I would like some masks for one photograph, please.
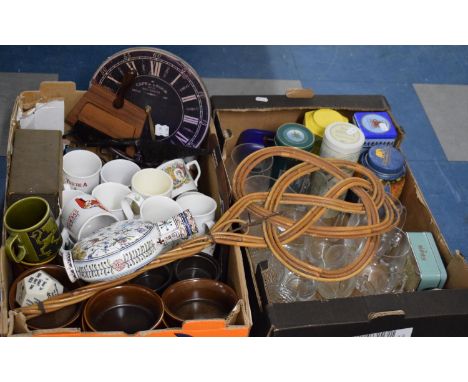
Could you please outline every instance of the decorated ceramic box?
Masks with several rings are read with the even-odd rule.
[[[198,229],[190,211],[187,210],[166,221],[155,224],[141,220],[120,221],[102,229],[80,241],[70,250],[63,252],[63,262],[68,275],[72,282],[81,279],[87,282],[95,282],[111,280],[131,273],[141,268],[150,262],[161,253],[171,248],[171,243],[188,238],[197,233]]]

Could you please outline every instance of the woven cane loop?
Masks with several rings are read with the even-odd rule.
[[[149,264],[134,273],[115,280],[91,284],[63,294],[49,298],[41,306],[35,305],[15,309],[29,319],[46,312],[51,312],[85,300],[102,290],[125,283],[147,271],[195,254],[214,243],[234,246],[256,248],[269,248],[274,256],[286,267],[300,276],[321,281],[340,281],[354,276],[363,270],[375,254],[380,242],[380,235],[395,227],[399,219],[398,211],[391,198],[386,195],[382,185],[372,172],[360,165],[349,161],[333,159],[325,159],[299,149],[287,147],[270,147],[258,151],[248,156],[236,169],[233,182],[233,194],[236,201],[221,217],[211,229],[208,235],[200,236],[184,242],[173,249],[159,256]],[[308,235],[338,239],[368,238],[359,256],[351,263],[343,268],[330,270],[314,266],[297,258],[284,249],[283,245],[291,242],[303,235]],[[251,171],[258,163],[272,156],[277,156],[297,160],[299,164],[286,171],[275,183],[270,191],[246,194],[245,189],[245,182]],[[322,196],[290,193],[285,192],[289,185],[303,176],[311,174],[321,171],[336,179],[336,184]],[[366,214],[368,225],[355,227],[325,226],[314,225],[328,209],[355,214]],[[278,213],[278,207],[282,204],[309,206],[307,213],[298,221],[294,221]],[[262,223],[263,237],[248,234],[248,227],[252,225],[239,217],[246,211],[253,213]],[[350,189],[361,199],[362,203],[352,203],[339,199]],[[379,219],[378,209],[384,208],[385,216]],[[280,235],[277,231],[278,226],[287,228]],[[245,229],[245,233],[239,232],[239,227]],[[359,177],[348,175],[355,172]]]
[[[250,194],[258,197],[256,201],[264,201],[264,206],[252,203],[247,206],[248,210],[261,218],[275,214],[280,204],[307,205],[312,206],[302,219],[295,222],[278,214],[263,222],[263,232],[265,244],[279,261],[291,271],[304,277],[324,281],[338,281],[350,278],[359,273],[366,267],[375,254],[380,243],[380,235],[395,227],[399,218],[398,211],[392,200],[385,194],[383,186],[373,173],[362,166],[348,161],[322,158],[295,148],[270,147],[252,154],[238,166],[234,175],[233,188],[234,197],[239,200],[245,198],[245,182],[251,170],[262,161],[272,155],[303,161],[283,174],[268,193]],[[368,238],[359,256],[350,264],[340,269],[328,270],[314,266],[297,258],[284,249],[283,245],[296,239],[303,234],[339,239]],[[293,194],[284,192],[293,182],[305,175],[311,174],[321,170],[339,181],[323,196]],[[368,225],[355,227],[334,227],[314,225],[328,208],[336,211],[362,214],[366,214]],[[362,203],[349,203],[337,198],[345,195],[348,190],[352,190],[362,201]],[[381,221],[378,211],[384,205],[385,215]],[[276,226],[287,227],[286,231],[279,235]],[[352,176],[348,173],[358,173],[360,177]]]

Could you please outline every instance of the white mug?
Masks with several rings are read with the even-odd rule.
[[[131,182],[131,188],[133,192],[125,196],[125,197],[122,201],[121,206],[127,219],[134,219],[135,215],[139,215],[141,206],[145,199],[157,195],[171,197],[173,189],[173,182],[171,177],[165,172],[161,170],[152,168],[147,168],[139,171],[133,175]]]
[[[170,198],[166,196],[151,196],[145,200],[142,204],[140,209],[141,213],[141,218],[142,220],[154,223],[165,221],[175,216],[183,211],[182,207],[176,202]]]
[[[79,190],[74,190],[66,188],[62,191],[62,209],[66,204],[67,206],[68,202],[72,200],[72,198],[73,198],[79,195],[83,194],[83,192]]]
[[[116,217],[107,211],[105,208],[96,198],[88,194],[82,193],[79,195],[72,197],[64,207],[62,212],[61,223],[70,236],[74,241],[78,241],[92,234],[101,228],[108,226],[119,220]]]
[[[199,234],[204,234],[208,232],[215,223],[215,214],[217,207],[216,201],[212,198],[204,194],[197,192],[198,193],[192,192],[191,193],[182,195],[178,198],[176,202],[180,205],[183,210],[189,209],[193,216],[199,229]]]
[[[183,210],[188,209],[190,210],[199,230],[199,235],[206,234],[212,228],[215,223],[215,215],[217,207],[216,201],[212,198],[204,194],[197,192],[190,192],[182,195],[175,201],[181,206]],[[215,244],[207,247],[201,251],[212,256],[215,250]]]
[[[140,170],[140,167],[135,163],[129,160],[121,159],[116,159],[108,162],[103,166],[100,172],[101,183],[111,182],[120,183],[126,186],[131,187],[131,180],[134,174]]]
[[[120,183],[110,182],[103,183],[94,188],[92,194],[106,209],[120,220],[120,221],[125,220],[125,216],[121,206],[122,201],[131,191],[128,187]]]
[[[85,150],[73,150],[64,155],[63,160],[63,172],[64,182],[70,185],[72,189],[83,191],[85,193],[90,193],[99,183],[99,174],[102,167],[101,159],[93,152]]]
[[[185,192],[190,191],[197,190],[198,185],[198,181],[201,175],[201,170],[199,164],[196,160],[190,161],[189,163],[185,163],[183,159],[175,159],[164,163],[157,168],[162,170],[169,174],[173,181],[173,187],[172,198],[175,198],[179,195]],[[197,174],[194,180],[191,175],[189,170],[193,165],[197,170]]]

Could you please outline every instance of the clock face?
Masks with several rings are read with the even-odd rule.
[[[136,72],[136,78],[125,93],[125,98],[143,109],[147,106],[151,106],[151,115],[155,126],[156,139],[178,145],[197,148],[201,145],[207,133],[210,120],[210,106],[207,92],[201,80],[193,68],[179,57],[165,51],[154,48],[132,48],[121,51],[110,57],[100,66],[92,78],[93,82],[108,88],[117,93],[126,74],[131,71]]]

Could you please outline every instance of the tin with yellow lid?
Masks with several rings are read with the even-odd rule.
[[[304,125],[314,134],[315,140],[312,150],[312,152],[318,155],[320,151],[320,148],[325,131],[326,127],[333,123],[340,122],[348,122],[348,118],[336,111],[331,109],[324,108],[312,111],[306,112],[304,118]]]

